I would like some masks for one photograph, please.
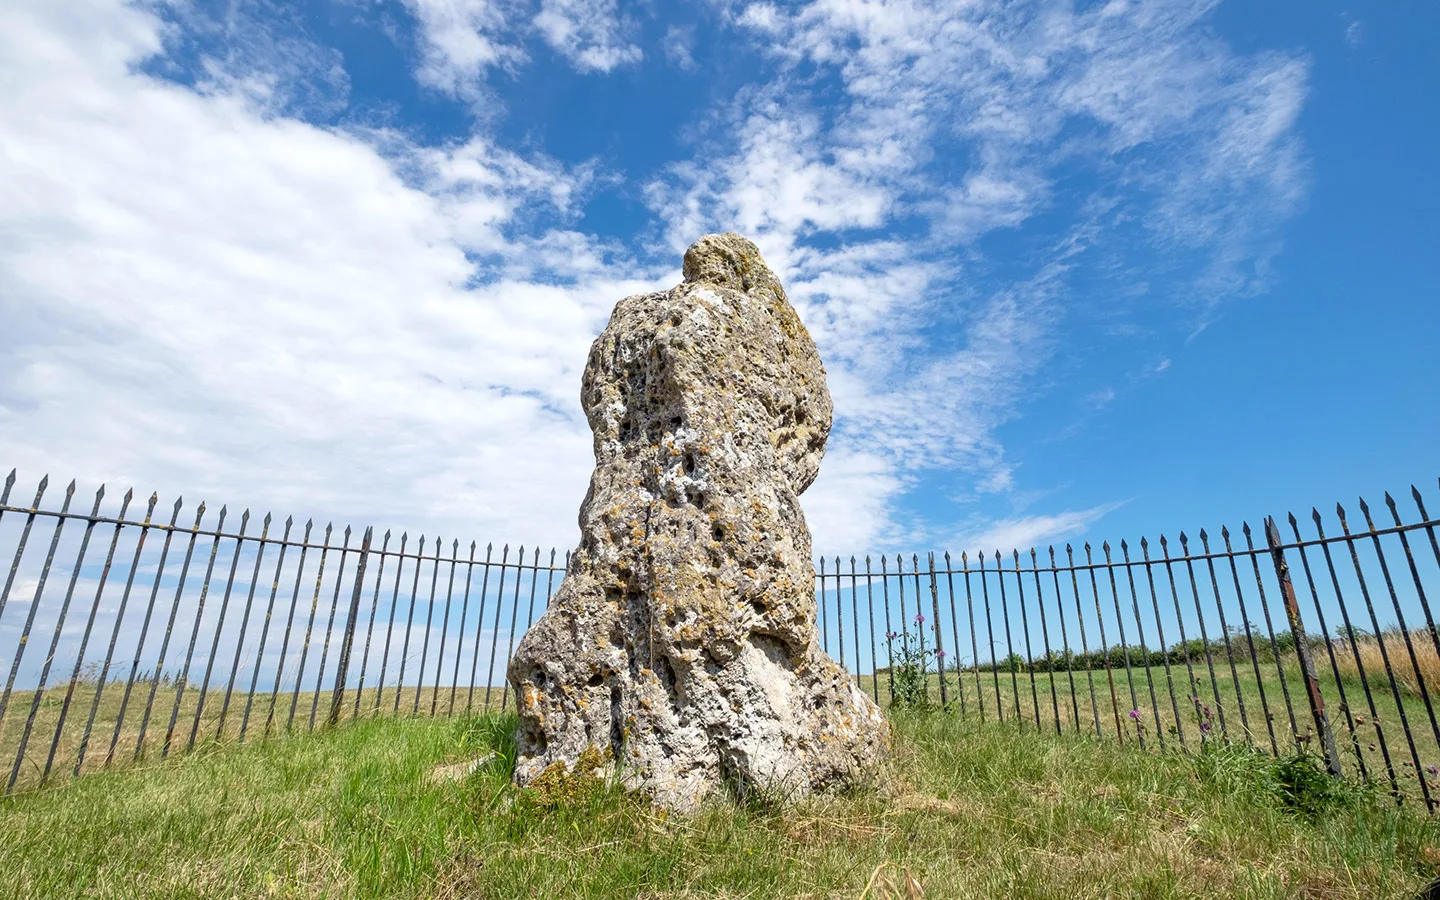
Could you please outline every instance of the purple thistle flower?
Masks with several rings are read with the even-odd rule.
[[[1206,721],[1200,723],[1199,727],[1202,735],[1208,734],[1212,729],[1212,723]]]
[[[935,652],[936,657],[942,659],[946,656],[946,652],[941,649],[937,649],[933,652]]]
[[[887,639],[893,639],[898,636],[898,633],[892,631],[887,633]]]
[[[1430,765],[1426,767],[1426,772],[1432,777],[1440,776],[1440,766],[1434,765]]]
[[[923,624],[926,620],[923,614],[916,614],[915,621],[919,624]]]
[[[1138,721],[1141,714],[1139,709],[1136,708],[1129,711],[1128,716],[1133,720]]]

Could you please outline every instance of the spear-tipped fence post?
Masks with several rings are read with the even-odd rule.
[[[1282,538],[1272,516],[1266,520],[1265,531],[1268,548],[1271,554],[1287,618],[1296,649],[1313,719],[1320,739],[1328,770],[1332,776],[1342,777],[1342,770],[1339,755],[1327,714],[1323,697],[1284,551]]]
[[[354,640],[366,570],[368,554],[370,550],[373,534],[373,526],[367,526],[362,539],[353,586],[350,605],[337,663],[337,669],[332,694],[330,711],[326,721],[326,725],[335,725],[338,721],[343,701],[344,691]]]

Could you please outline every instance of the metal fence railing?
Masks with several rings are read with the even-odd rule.
[[[1272,753],[1315,751],[1333,773],[1347,773],[1434,807],[1440,787],[1440,735],[1431,694],[1440,687],[1440,641],[1426,591],[1440,584],[1440,543],[1420,492],[1412,488],[1410,524],[1389,494],[1379,523],[1362,500],[1360,529],[1338,505],[1330,528],[1320,514],[1231,531],[1128,544],[966,553],[820,558],[815,581],[821,642],[880,704],[935,703],[965,714],[1163,748],[1197,748],[1208,741],[1245,741]],[[517,640],[544,609],[568,566],[568,553],[440,540],[263,520],[148,498],[142,510],[128,491],[107,513],[103,486],[86,511],[73,510],[74,482],[57,502],[44,479],[28,505],[13,497],[14,471],[0,491],[0,626],[0,762],[6,793],[219,740],[245,741],[343,719],[383,714],[447,715],[508,707],[504,670]]]

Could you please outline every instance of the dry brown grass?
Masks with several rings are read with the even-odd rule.
[[[1380,636],[1366,635],[1353,642],[1344,638],[1335,639],[1334,645],[1336,665],[1342,677],[1360,681],[1362,667],[1365,679],[1373,687],[1389,688],[1384,655],[1388,656],[1391,669],[1405,696],[1420,697],[1422,678],[1426,689],[1433,694],[1440,685],[1440,658],[1430,633],[1422,629],[1409,632],[1410,644],[1414,651],[1413,662],[1405,641],[1405,635],[1397,629],[1383,632]]]

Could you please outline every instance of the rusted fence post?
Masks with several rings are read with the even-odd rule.
[[[1294,641],[1317,734],[1321,741],[1328,770],[1332,776],[1341,777],[1342,771],[1339,756],[1327,715],[1313,660],[1307,640],[1295,592],[1284,553],[1282,540],[1274,520],[1271,516],[1266,521],[1266,539],[1274,564],[1287,618]]]
[[[326,723],[332,725],[337,724],[343,700],[344,689],[356,628],[368,554],[371,547],[373,527],[367,527],[362,540],[347,621],[340,651],[332,696],[331,707]]]

